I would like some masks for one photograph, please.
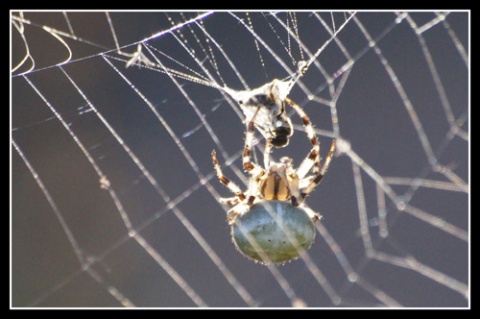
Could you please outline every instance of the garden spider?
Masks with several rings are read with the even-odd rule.
[[[315,212],[304,204],[305,197],[312,192],[322,179],[328,168],[334,153],[336,143],[334,139],[325,162],[320,168],[320,146],[310,121],[304,111],[290,99],[286,97],[285,101],[292,106],[302,119],[306,133],[312,144],[312,148],[309,154],[303,161],[296,171],[293,167],[291,158],[285,157],[281,158],[279,162],[270,162],[270,153],[272,146],[271,140],[267,139],[264,155],[264,168],[251,161],[250,155],[253,142],[255,113],[247,124],[245,147],[243,153],[243,166],[250,173],[249,188],[244,192],[224,175],[216,157],[216,151],[212,151],[213,164],[220,182],[228,187],[235,196],[231,198],[221,198],[220,202],[233,207],[228,211],[227,220],[232,227],[232,238],[237,248],[246,256],[260,262],[267,263],[272,262],[281,263],[298,257],[303,249],[308,249],[313,242],[315,235],[313,223],[320,219],[321,215]],[[313,166],[313,174],[307,175]]]
[[[229,224],[233,224],[237,216],[243,213],[256,203],[263,200],[269,200],[290,201],[292,206],[297,207],[303,204],[305,197],[312,192],[322,179],[329,166],[335,150],[335,138],[332,142],[330,150],[324,164],[320,168],[320,146],[309,118],[301,108],[289,98],[285,98],[285,102],[291,105],[303,121],[305,130],[309,139],[313,146],[309,154],[303,161],[296,171],[293,167],[291,158],[285,157],[281,158],[279,162],[270,162],[270,153],[272,145],[271,140],[267,140],[264,154],[264,168],[251,161],[250,155],[252,147],[254,131],[254,115],[247,124],[245,147],[243,153],[243,165],[250,175],[249,188],[244,192],[223,174],[216,157],[216,152],[212,151],[213,164],[220,182],[229,188],[236,197],[228,198],[220,198],[221,202],[229,206],[236,205],[228,212],[227,219]],[[310,218],[314,221],[320,219],[320,215],[309,210]],[[313,165],[313,174],[306,176],[312,167]]]

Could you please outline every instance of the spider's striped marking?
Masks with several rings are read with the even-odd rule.
[[[312,149],[307,157],[302,163],[297,171],[300,178],[303,178],[308,172],[314,165],[314,169],[313,173],[316,174],[319,172],[320,162],[320,145],[315,133],[313,126],[309,118],[301,107],[299,106],[288,97],[284,100],[292,106],[292,107],[302,120],[306,134],[312,145]]]
[[[245,200],[246,196],[245,195],[237,185],[232,182],[225,176],[224,176],[216,157],[216,153],[214,149],[211,155],[212,155],[212,159],[215,170],[216,170],[217,176],[220,182],[226,186],[235,194],[237,198],[241,201]]]

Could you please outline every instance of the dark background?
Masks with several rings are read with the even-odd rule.
[[[49,202],[18,152],[12,149],[12,267],[11,302],[14,307],[121,307],[116,290],[138,307],[193,307],[197,305],[148,252],[155,252],[190,285],[209,307],[248,307],[185,225],[192,225],[260,307],[291,307],[291,302],[267,268],[240,256],[231,242],[224,210],[215,197],[231,195],[214,177],[210,154],[215,148],[226,175],[245,189],[246,176],[242,170],[240,153],[244,142],[244,126],[235,105],[230,105],[218,89],[176,78],[195,106],[191,104],[167,74],[139,67],[125,68],[125,57],[116,53],[112,32],[104,12],[71,12],[67,14],[76,38],[63,37],[73,54],[71,61],[61,66],[99,113],[89,110],[89,105],[57,65],[68,56],[68,49],[41,27],[45,26],[71,33],[61,12],[25,12],[24,35],[35,64],[35,72],[19,75],[28,69],[28,62],[12,76],[12,137],[38,176],[55,205]],[[447,181],[444,175],[434,172],[405,106],[383,64],[352,19],[337,36],[355,62],[336,106],[341,137],[351,143],[352,150],[382,177],[405,177]],[[360,232],[358,201],[350,157],[342,155],[335,157],[321,185],[307,199],[308,206],[325,216],[322,221],[360,277],[405,307],[467,307],[469,298],[418,272],[367,257]],[[437,159],[468,183],[468,142],[460,137],[446,138],[450,126],[417,36],[405,20],[389,30],[397,16],[390,12],[360,12],[356,16],[374,38],[388,32],[377,43],[407,94]],[[362,171],[363,193],[369,220],[369,232],[377,250],[402,258],[408,256],[468,286],[468,243],[407,213],[398,211],[387,197],[388,236],[383,240],[378,234],[377,188],[371,178]],[[228,12],[216,12],[202,20],[203,26],[224,50],[251,89],[289,74],[259,42],[260,54],[252,35]],[[468,71],[445,26],[440,23],[422,33],[455,119],[465,119],[462,129],[468,132]],[[371,292],[350,281],[320,233],[309,252],[309,257],[341,298],[340,307],[382,305]],[[419,187],[407,203],[468,232],[468,193]],[[122,51],[132,53],[140,40],[172,26],[164,12],[112,12],[110,16]],[[335,306],[301,259],[278,267],[298,297],[311,307]],[[147,42],[165,65],[186,74],[205,73],[170,33]],[[27,82],[27,78],[70,127],[109,181],[131,223],[152,249],[146,249],[129,236],[119,208],[107,191],[100,188],[99,176],[79,146],[43,100]],[[308,113],[316,128],[328,134],[320,137],[322,158],[327,155],[332,129],[330,108],[309,98],[297,84],[288,95]],[[256,13],[250,15],[255,31],[292,70],[295,62],[288,56],[286,32],[273,18]],[[300,38],[312,53],[330,40],[330,35],[313,14],[304,12],[297,15]],[[297,129],[288,147],[273,152],[274,159],[289,155],[297,166],[311,149],[303,131]],[[336,42],[330,42],[316,59],[330,76],[348,62]],[[222,81],[207,64],[216,81],[234,89],[244,89],[235,72],[212,44]],[[325,77],[312,65],[301,81],[316,97],[330,98]],[[180,31],[200,62],[206,57],[205,35],[195,24]],[[464,48],[468,50],[468,12],[453,12],[445,18]],[[145,96],[172,131],[180,146],[150,108],[102,57],[101,52]],[[12,26],[12,65],[16,65],[26,52],[18,31]],[[158,184],[153,184],[100,119],[104,118]],[[410,14],[419,26],[435,18],[433,12]],[[175,24],[198,15],[194,12],[168,14]],[[194,108],[205,115],[206,124],[187,137],[182,136],[202,123]],[[398,196],[411,193],[410,186],[391,186]],[[339,11],[332,16],[338,29],[346,18]],[[291,38],[292,55],[297,61],[302,56]],[[67,233],[71,232],[78,249],[73,247]],[[320,14],[332,26],[330,13]],[[293,114],[291,119],[300,126],[301,121]],[[191,29],[204,45],[199,46]],[[237,16],[247,19],[244,13],[237,12]]]

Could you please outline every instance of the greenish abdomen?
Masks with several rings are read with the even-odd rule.
[[[289,201],[283,201],[272,200],[268,201],[263,201],[253,205],[247,213],[237,217],[232,225],[232,239],[238,249],[246,256],[257,261],[264,263],[282,263],[297,258],[302,252],[310,247],[314,240],[315,236],[315,228],[313,223],[305,211],[299,207],[293,207]]]

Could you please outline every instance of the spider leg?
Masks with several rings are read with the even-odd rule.
[[[273,146],[270,140],[267,140],[264,152],[264,168],[267,169],[270,167],[270,153]]]
[[[288,184],[289,185],[290,195],[290,199],[292,206],[296,207],[300,205],[303,201],[303,198],[301,192],[300,194],[299,181],[298,174],[294,173],[295,174],[290,175],[290,180]]]
[[[219,201],[220,203],[225,205],[232,206],[239,204],[241,201],[238,196],[234,196],[236,197],[224,198],[220,198]]]
[[[321,175],[323,176],[326,172],[327,171],[331,161],[336,148],[336,141],[334,138],[332,141],[331,147],[320,172]]]
[[[292,206],[296,207],[300,205],[302,199],[299,186],[300,180],[297,172],[293,169],[292,164],[292,159],[288,157],[284,157],[279,160],[286,167],[285,174],[278,174],[277,176],[280,178],[281,182],[277,184],[284,185],[288,188],[288,194],[283,195],[290,195],[290,199]],[[278,197],[278,191],[280,190],[276,185],[276,192],[274,189],[274,193],[277,193],[277,199]],[[288,200],[288,197],[283,199],[284,200]]]
[[[304,177],[313,166],[313,174],[318,174],[320,171],[320,146],[318,138],[317,138],[311,122],[309,118],[300,106],[299,106],[288,97],[284,100],[290,104],[303,121],[305,131],[312,145],[312,148],[308,156],[303,160],[301,164],[297,170],[297,173],[300,179],[304,178]]]
[[[223,174],[219,164],[216,157],[216,153],[214,149],[211,154],[213,163],[217,176],[220,182],[229,188],[230,191],[236,195],[240,201],[242,201],[246,199],[245,195],[237,185],[232,182],[224,175]]]
[[[302,207],[306,212],[310,218],[314,223],[317,221],[321,220],[323,217],[320,213],[314,212],[312,209],[305,205],[302,205]]]
[[[254,204],[257,197],[252,195],[250,196],[249,196],[245,204],[241,202],[234,207],[230,210],[228,211],[227,216],[227,221],[230,226],[234,223],[237,216],[242,214],[249,210],[250,207]]]
[[[336,144],[336,140],[334,139],[333,138],[330,150],[326,159],[321,169],[317,174],[314,174],[310,177],[313,177],[309,185],[304,188],[301,193],[302,200],[310,193],[314,190],[314,189],[320,182],[323,178],[329,166],[333,156],[335,150]]]
[[[246,134],[245,145],[242,158],[244,168],[253,176],[261,177],[266,174],[265,170],[253,162],[251,160],[251,151],[253,147],[254,125],[254,120],[260,108],[259,107],[255,113],[247,124],[247,129]],[[267,142],[266,151],[270,152],[271,146],[269,147]]]

